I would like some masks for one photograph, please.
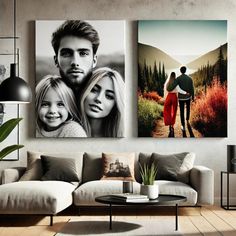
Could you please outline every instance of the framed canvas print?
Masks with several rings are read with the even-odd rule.
[[[0,103],[0,126],[5,122],[13,118],[19,118],[19,105],[15,104],[6,104]],[[0,83],[5,79],[9,77],[10,75],[10,65],[14,60],[14,56],[15,55],[6,53],[4,54],[0,54]],[[13,145],[14,144],[18,144],[19,146],[19,125],[17,125],[17,126],[10,134],[1,144],[0,142],[0,150],[1,150],[7,146]],[[18,150],[11,153],[2,159],[2,161],[17,160],[19,160],[19,150]],[[19,54],[16,55],[18,62],[18,58]]]
[[[73,138],[100,137],[124,137],[124,88],[125,84],[124,71],[125,67],[124,60],[124,21],[108,21],[64,20],[62,21],[36,21],[36,112],[36,137],[58,138],[61,137],[65,138],[69,137]]]
[[[208,137],[227,137],[227,20],[145,20],[138,22],[138,137],[149,137],[162,138],[169,137],[174,138],[189,137],[193,138]]]

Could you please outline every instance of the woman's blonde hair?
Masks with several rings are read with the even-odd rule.
[[[175,72],[171,72],[171,73],[168,78],[165,82],[164,87],[164,98],[166,98],[168,93],[167,89],[169,85],[173,83],[176,78],[176,76]]]
[[[39,112],[41,105],[42,102],[46,94],[50,88],[53,88],[59,96],[64,104],[69,114],[68,120],[74,120],[80,123],[80,118],[79,111],[76,105],[76,101],[75,96],[71,88],[70,88],[63,82],[62,78],[56,75],[47,75],[37,84],[36,89],[36,102],[35,100],[36,107],[35,105],[36,113],[36,124],[38,128],[42,127],[42,123],[39,118]]]
[[[80,102],[80,111],[82,117],[82,121],[83,125],[88,137],[91,136],[91,127],[87,115],[85,114],[84,103],[86,98],[91,91],[93,87],[97,84],[99,80],[103,79],[104,77],[108,77],[112,80],[114,88],[114,94],[115,104],[110,113],[107,117],[103,118],[104,137],[123,137],[124,129],[124,92],[125,86],[124,81],[121,75],[116,71],[106,67],[102,67],[104,68],[99,68],[93,71],[91,76],[85,88],[82,92]]]

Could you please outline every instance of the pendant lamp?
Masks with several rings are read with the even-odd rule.
[[[32,94],[31,90],[29,86],[23,79],[16,75],[16,65],[17,67],[16,58],[16,29],[16,0],[13,0],[14,22],[13,26],[14,28],[13,46],[14,48],[14,61],[15,62],[10,65],[10,77],[4,80],[0,85],[0,103],[16,103],[18,104],[23,103],[27,103],[31,102],[32,98]]]

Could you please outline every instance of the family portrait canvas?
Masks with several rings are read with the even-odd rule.
[[[189,137],[193,138],[210,137],[227,137],[227,31],[227,20],[144,20],[138,22],[138,133],[138,137],[173,138]]]
[[[76,20],[63,20],[61,21],[36,21],[35,25],[36,35],[36,86],[35,91],[36,137],[59,138],[114,137],[124,137],[124,93],[125,82],[124,34],[124,21],[99,21]]]

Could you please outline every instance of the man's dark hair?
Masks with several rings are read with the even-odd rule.
[[[183,65],[180,69],[180,71],[183,75],[186,71],[188,69],[184,66]]]
[[[55,53],[57,56],[60,44],[62,38],[66,36],[72,36],[84,38],[88,40],[92,43],[93,50],[93,54],[95,55],[97,51],[100,42],[98,32],[87,22],[79,20],[67,20],[52,34],[52,38],[51,43],[53,47]]]

